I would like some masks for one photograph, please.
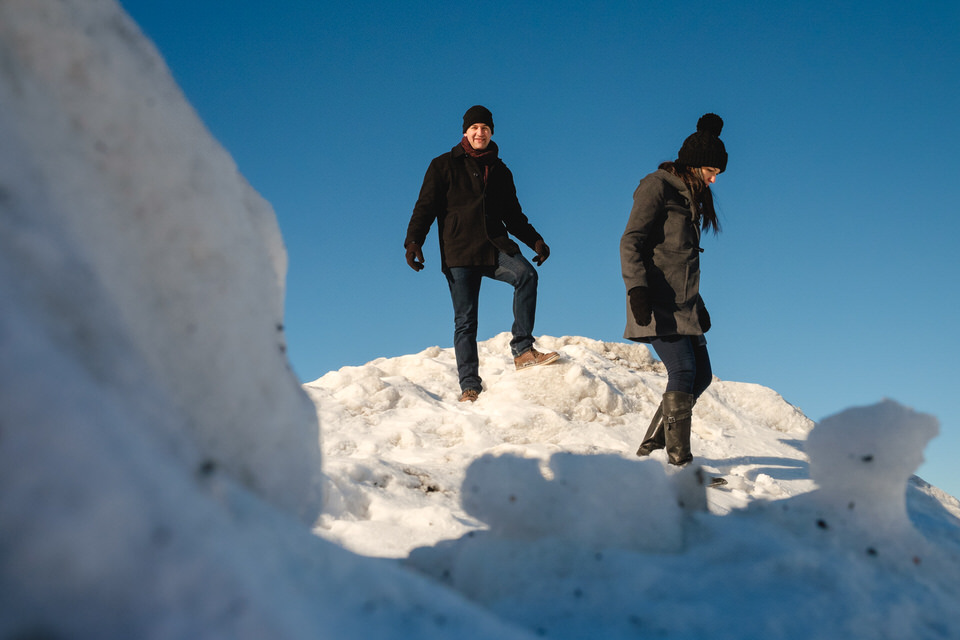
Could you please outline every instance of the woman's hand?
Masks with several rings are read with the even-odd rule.
[[[649,297],[649,288],[644,286],[631,288],[628,294],[630,308],[635,321],[638,325],[643,326],[649,325],[652,319],[652,306]]]

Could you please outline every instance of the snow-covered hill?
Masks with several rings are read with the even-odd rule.
[[[538,338],[541,347],[562,353],[560,364],[519,372],[513,370],[506,333],[479,345],[485,390],[476,404],[457,402],[456,364],[451,349],[430,348],[421,353],[340,369],[306,386],[321,417],[327,503],[317,534],[362,554],[395,557],[503,617],[541,636],[566,638],[655,636],[684,638],[947,637],[960,632],[960,618],[953,612],[960,573],[959,502],[911,475],[921,462],[923,446],[937,434],[936,420],[890,401],[846,411],[815,425],[773,391],[758,385],[716,380],[694,409],[693,447],[696,464],[680,472],[667,465],[662,451],[642,460],[633,455],[666,383],[665,373],[643,345],[600,342],[580,337]],[[721,488],[704,488],[702,479],[720,475],[729,482]]]
[[[0,508],[0,638],[209,639],[480,638],[947,638],[958,637],[959,503],[911,476],[936,428],[936,419],[889,402],[841,413],[815,426],[768,388],[717,380],[696,408],[694,451],[704,470],[729,479],[725,489],[704,489],[695,470],[669,470],[660,457],[639,461],[631,453],[664,384],[663,373],[642,347],[576,338],[541,338],[541,345],[564,353],[558,365],[519,373],[512,370],[503,335],[483,343],[482,371],[488,388],[474,406],[457,404],[452,354],[440,348],[338,371],[302,387],[288,367],[281,328],[286,257],[274,215],[188,106],[157,52],[113,0],[4,0],[0,2]]]
[[[403,556],[414,546],[464,534],[478,525],[459,506],[459,489],[469,464],[482,454],[512,454],[548,462],[552,454],[621,455],[634,453],[665,388],[665,372],[643,344],[604,343],[584,338],[539,338],[542,349],[559,351],[564,357],[555,365],[518,374],[509,355],[509,334],[505,333],[480,344],[481,366],[486,388],[477,404],[459,403],[455,361],[450,350],[434,347],[416,355],[385,359],[332,372],[305,387],[319,407],[325,468],[328,479],[323,534],[357,551],[375,555]],[[803,414],[766,387],[717,380],[697,404],[692,443],[698,460],[710,474],[726,476],[728,491],[710,493],[713,510],[720,513],[754,500],[786,497],[813,489],[802,444],[813,425]],[[410,488],[403,500],[391,489]],[[652,457],[665,462],[662,450]],[[422,518],[412,518],[413,512],[422,510]]]

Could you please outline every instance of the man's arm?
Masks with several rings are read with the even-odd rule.
[[[502,164],[501,168],[504,173],[504,186],[501,215],[501,219],[507,231],[539,254],[537,250],[537,242],[544,243],[543,238],[536,230],[523,212],[518,200],[513,175],[506,166]]]
[[[424,267],[424,259],[422,251],[422,246],[433,222],[445,205],[446,191],[442,179],[442,172],[439,166],[439,158],[435,158],[430,164],[425,175],[419,196],[408,224],[404,245],[406,262],[414,271],[421,271]]]
[[[440,166],[440,158],[436,158],[430,164],[424,177],[423,183],[408,226],[404,243],[405,247],[412,243],[422,247],[431,226],[438,215],[446,207],[446,190]]]

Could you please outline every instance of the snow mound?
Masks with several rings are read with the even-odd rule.
[[[539,460],[542,488],[554,487],[550,469],[553,454],[613,455],[638,462],[633,454],[665,388],[665,372],[644,345],[602,342],[581,337],[539,337],[540,347],[561,353],[559,363],[523,372],[514,371],[507,332],[478,344],[484,389],[477,403],[459,403],[456,364],[452,350],[432,346],[418,354],[375,360],[365,365],[331,372],[304,387],[316,403],[322,425],[326,504],[318,533],[360,553],[401,558],[413,548],[461,535],[478,526],[479,519],[457,501],[469,467],[480,455],[508,455]],[[801,447],[813,423],[776,393],[762,386],[716,380],[696,406],[693,432],[694,452],[710,473],[728,475],[732,491],[716,497],[710,507],[719,512],[746,505],[754,496],[783,497],[814,488]],[[671,494],[693,506],[705,499],[685,490],[680,483],[670,489]],[[398,512],[394,491],[403,488],[403,513]],[[607,462],[586,473],[601,478]],[[416,512],[431,522],[430,528],[420,528]],[[645,500],[619,490],[623,500]],[[616,491],[613,479],[602,494]],[[662,462],[665,457],[658,451],[650,459]],[[638,484],[658,481],[635,479]]]
[[[306,385],[322,419],[328,503],[316,533],[363,554],[395,557],[507,621],[541,636],[560,638],[662,636],[680,638],[943,637],[960,628],[953,604],[960,546],[956,538],[960,504],[911,476],[925,443],[936,433],[936,420],[889,402],[841,413],[816,426],[775,392],[759,385],[716,380],[695,406],[692,443],[696,464],[680,471],[668,466],[662,451],[642,460],[633,455],[667,381],[665,373],[643,345],[603,343],[577,337],[538,337],[540,346],[561,352],[559,364],[518,372],[513,370],[506,333],[479,343],[484,390],[476,403],[460,403],[453,349],[429,348],[419,353],[341,369]],[[704,486],[711,476],[723,476],[727,484],[715,489]],[[865,507],[848,510],[851,498]]]

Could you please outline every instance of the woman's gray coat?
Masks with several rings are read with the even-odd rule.
[[[680,178],[667,171],[661,169],[642,178],[634,194],[634,203],[620,245],[622,276],[628,292],[635,287],[648,287],[653,313],[651,323],[645,326],[638,325],[631,312],[628,298],[625,338],[647,343],[651,338],[675,335],[702,335],[707,316],[699,291],[700,271],[700,220],[688,188]]]

